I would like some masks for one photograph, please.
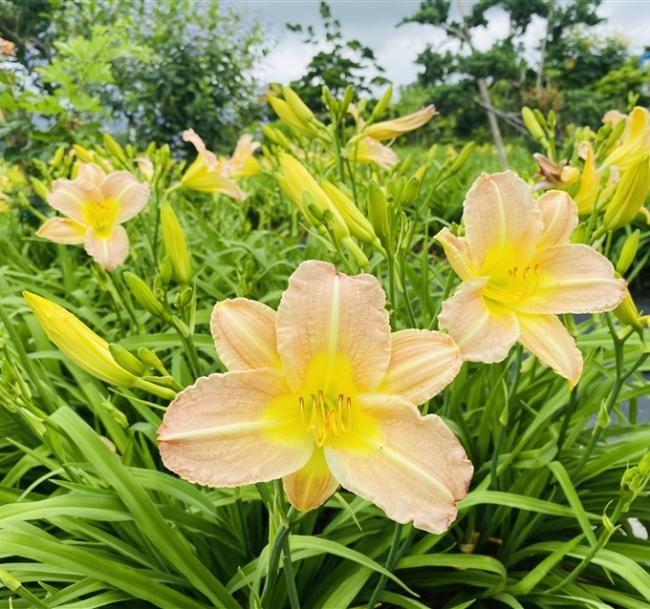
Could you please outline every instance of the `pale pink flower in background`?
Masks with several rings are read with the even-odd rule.
[[[148,202],[150,190],[148,185],[140,182],[128,171],[118,171],[107,174],[97,165],[93,163],[81,164],[77,177],[73,180],[60,179],[53,182],[52,189],[47,198],[49,205],[67,217],[56,217],[48,219],[37,232],[38,236],[57,243],[68,244],[83,244],[87,253],[105,270],[112,271],[124,262],[129,252],[128,235],[122,224],[137,215]]]

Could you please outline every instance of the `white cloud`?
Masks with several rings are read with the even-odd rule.
[[[330,0],[333,15],[341,21],[345,38],[355,37],[374,50],[379,62],[386,70],[384,76],[399,86],[415,81],[419,69],[414,60],[428,43],[453,49],[458,48],[456,44],[445,41],[445,34],[438,28],[413,24],[395,27],[401,19],[412,14],[420,4],[417,0],[367,0]],[[290,32],[285,28],[285,22],[296,22],[306,25],[320,26],[317,0],[294,2],[283,0],[226,0],[226,5],[240,8],[254,18],[260,19],[276,44],[254,75],[262,82],[287,82],[300,77],[314,53],[314,48],[303,43],[301,35]],[[640,52],[650,41],[648,24],[650,15],[650,0],[605,0],[599,9],[599,14],[608,19],[607,24],[595,28],[598,33],[621,33],[629,39],[633,52]],[[499,7],[488,10],[488,25],[475,30],[475,45],[482,50],[488,49],[494,41],[507,35],[509,26],[507,14]],[[544,32],[544,19],[535,17],[524,40],[526,58],[535,65],[539,55],[537,47]]]

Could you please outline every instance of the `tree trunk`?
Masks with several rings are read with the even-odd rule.
[[[488,120],[497,152],[499,163],[502,169],[508,169],[508,163],[502,137],[496,116],[492,110],[491,111],[492,106],[490,94],[486,83],[484,79],[481,78],[477,80],[477,84],[481,98],[485,107]]]

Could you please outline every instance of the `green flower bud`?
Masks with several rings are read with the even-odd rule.
[[[623,246],[615,269],[621,274],[625,274],[633,262],[638,250],[640,241],[640,230],[638,229],[630,234],[626,239]]]
[[[123,272],[123,277],[133,296],[143,309],[155,316],[165,319],[169,317],[162,304],[156,297],[152,291],[146,283],[136,275],[129,271]]]
[[[140,347],[137,351],[138,358],[146,365],[154,369],[164,376],[168,376],[168,372],[161,360],[158,357],[150,348],[144,347]]]
[[[606,207],[603,219],[604,225],[607,229],[611,230],[622,227],[633,220],[645,202],[650,188],[650,169],[649,158],[646,154],[635,165],[624,171],[612,198]]]
[[[190,257],[186,242],[185,235],[178,219],[170,203],[166,201],[162,205],[160,210],[161,218],[161,227],[164,245],[172,265],[175,279],[179,284],[184,285],[190,282],[192,278],[192,269]]]
[[[526,127],[535,140],[540,142],[545,141],[546,137],[544,131],[537,120],[533,111],[529,107],[525,106],[522,109],[522,118]]]
[[[393,87],[391,83],[384,92],[382,96],[377,103],[372,112],[370,119],[372,121],[382,116],[388,107],[390,103],[392,97],[393,91]]]
[[[449,170],[450,175],[457,173],[465,164],[470,157],[474,150],[475,146],[475,142],[470,142],[464,146],[460,152],[456,157],[453,162]]]
[[[106,147],[115,157],[121,161],[126,162],[126,157],[124,151],[117,141],[111,137],[109,133],[103,133],[102,135],[104,143]]]
[[[368,213],[370,222],[374,229],[375,233],[386,248],[389,236],[389,212],[386,197],[382,190],[373,182],[371,182],[368,191]]]
[[[130,372],[135,375],[140,376],[146,373],[146,368],[142,362],[123,347],[116,343],[109,343],[109,350],[115,361],[121,366]]]
[[[35,193],[42,199],[46,202],[50,191],[46,185],[40,180],[34,177],[30,177],[30,181]]]

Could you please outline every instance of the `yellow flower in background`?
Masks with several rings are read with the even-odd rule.
[[[392,139],[421,127],[434,117],[438,113],[433,105],[430,105],[414,113],[396,119],[384,121],[369,125],[364,129],[363,133],[372,138],[379,141],[388,139]]]
[[[398,158],[395,152],[372,137],[365,136],[349,145],[348,157],[352,160],[364,164],[369,164],[373,163],[385,169],[389,169],[398,163]]]
[[[262,145],[258,142],[253,141],[253,136],[249,134],[244,134],[239,139],[232,157],[224,161],[225,174],[229,177],[237,179],[252,176],[261,172],[261,168],[259,163],[254,156],[254,152]]]
[[[584,166],[580,175],[580,184],[574,198],[579,214],[584,215],[590,214],[598,197],[600,189],[600,184],[602,172],[596,169],[595,159],[592,142],[585,142],[580,146],[584,152]]]
[[[591,313],[611,310],[618,306],[627,294],[625,280],[615,278],[613,264],[589,246],[570,243],[570,237],[578,221],[576,206],[566,192],[550,190],[535,202],[529,185],[511,171],[478,177],[468,193],[464,203],[465,237],[457,237],[445,228],[437,236],[451,265],[463,282],[454,295],[443,303],[439,323],[457,342],[466,360],[490,363],[504,360],[514,343],[518,341],[544,364],[569,380],[571,387],[576,384],[582,372],[583,361],[574,341],[556,315],[564,313]]]
[[[57,243],[68,244],[83,244],[87,253],[105,270],[111,271],[123,263],[128,255],[129,247],[128,235],[122,224],[137,215],[147,204],[150,190],[148,185],[140,182],[129,172],[119,171],[106,174],[97,164],[89,163],[80,166],[77,176],[74,180],[61,179],[53,182],[52,189],[47,198],[49,205],[67,217],[56,217],[48,219],[37,232],[38,236]]]
[[[219,160],[214,153],[208,150],[200,136],[192,129],[182,132],[182,139],[193,144],[197,152],[197,158],[186,170],[181,181],[181,186],[197,191],[204,192],[224,194],[236,200],[243,201],[247,196],[227,174],[227,169],[224,162]]]
[[[610,200],[606,205],[603,220],[604,226],[610,230],[622,227],[631,222],[641,210],[647,198],[650,187],[650,167],[649,156],[647,155],[640,157],[636,164],[628,167],[623,173]]]
[[[626,120],[626,125],[621,139],[621,143],[608,155],[603,164],[605,166],[616,166],[622,171],[638,163],[640,159],[650,153],[650,112],[645,108],[637,106],[631,112]]]
[[[462,363],[457,347],[449,336],[428,330],[403,330],[391,334],[384,293],[377,279],[369,275],[348,276],[337,272],[332,264],[310,260],[300,265],[290,278],[277,312],[261,303],[241,298],[217,303],[212,315],[211,328],[217,351],[230,372],[200,378],[169,405],[157,435],[164,465],[189,481],[214,487],[234,487],[282,478],[290,502],[301,511],[320,507],[340,485],[379,506],[391,518],[437,534],[447,529],[456,517],[456,502],[466,495],[474,468],[450,428],[436,415],[421,416],[416,406],[438,393],[455,377]]]

